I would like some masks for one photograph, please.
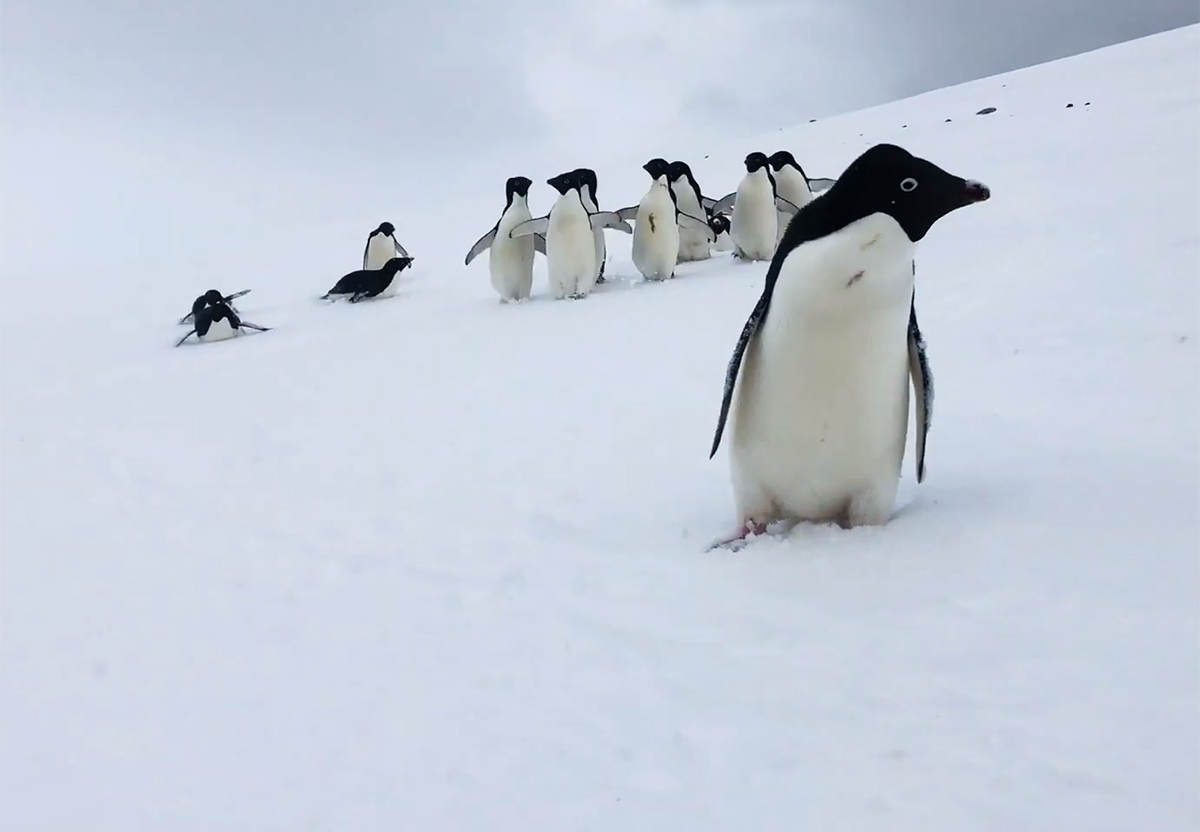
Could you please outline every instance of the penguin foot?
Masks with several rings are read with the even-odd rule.
[[[752,538],[767,535],[767,524],[758,522],[751,519],[746,521],[734,532],[718,539],[711,544],[707,551],[712,551],[719,548],[729,549],[731,551],[738,551],[750,542]]]

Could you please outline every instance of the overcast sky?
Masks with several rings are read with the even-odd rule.
[[[211,189],[231,212],[239,205],[248,214],[282,184],[250,189],[255,180],[291,183],[300,195],[316,192],[303,176],[339,183],[378,172],[377,203],[364,195],[295,199],[296,207],[342,214],[395,211],[398,184],[482,164],[489,179],[520,173],[543,178],[555,164],[587,164],[600,144],[671,155],[670,142],[684,134],[709,140],[756,134],[1184,25],[1200,20],[1196,0],[539,0],[354,0],[162,0],[4,0],[0,10],[0,181],[5,213],[2,232],[6,245],[31,240],[30,228],[62,216],[61,190],[70,188],[74,212],[124,228],[165,210],[164,187],[197,203],[195,189]],[[261,175],[270,165],[288,174]],[[78,195],[91,186],[91,203]],[[110,184],[94,181],[105,170]]]
[[[1196,0],[580,0],[355,0],[170,0],[4,0],[0,36],[4,121],[33,112],[61,111],[153,129],[187,131],[200,140],[265,143],[285,153],[347,153],[429,159],[485,153],[498,146],[618,139],[624,131],[669,135],[684,129],[747,134],[797,123],[1196,22],[1200,17]]]

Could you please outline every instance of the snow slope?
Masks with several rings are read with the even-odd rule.
[[[707,460],[727,356],[759,292],[767,264],[694,263],[664,286],[634,282],[627,237],[612,236],[611,283],[583,302],[550,302],[540,259],[533,303],[498,305],[482,259],[464,270],[461,257],[503,204],[503,177],[479,194],[394,215],[418,265],[395,300],[328,307],[312,301],[356,262],[376,215],[305,230],[219,274],[201,244],[162,269],[132,226],[84,259],[17,260],[6,245],[3,273],[1,823],[5,830],[735,830],[1187,830],[1200,828],[1200,388],[1199,27],[1192,27],[705,151],[692,158],[699,182],[715,197],[735,187],[746,151],[791,148],[812,175],[836,175],[865,147],[888,140],[992,188],[992,200],[941,220],[918,250],[918,299],[938,393],[924,485],[915,485],[907,458],[898,514],[887,528],[848,531],[808,526],[733,554],[703,548],[735,521],[724,453]],[[191,298],[210,286],[254,291],[239,303],[246,317],[277,330],[213,345],[170,349]],[[603,208],[635,203],[646,187],[641,154],[596,161]],[[230,227],[268,220],[232,201],[218,210]],[[532,171],[534,211],[549,208],[548,170]],[[72,289],[49,304],[39,295],[50,280]],[[117,296],[120,316],[97,315],[97,302]]]

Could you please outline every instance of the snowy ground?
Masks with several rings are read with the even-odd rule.
[[[809,526],[734,554],[703,551],[734,520],[725,453],[707,460],[726,361],[766,271],[719,256],[664,285],[638,285],[625,236],[611,235],[610,284],[582,303],[548,300],[541,260],[532,304],[500,306],[488,285],[485,259],[464,270],[460,259],[502,205],[502,178],[465,208],[469,229],[456,235],[431,220],[400,236],[419,261],[400,297],[375,304],[323,306],[312,301],[359,258],[364,227],[334,224],[215,278],[198,244],[192,261],[150,274],[136,244],[111,241],[86,262],[5,260],[3,271],[2,794],[5,830],[732,830],[1190,830],[1200,828],[1200,368],[1199,27],[1193,27],[713,149],[692,165],[709,195],[734,189],[746,151],[791,149],[812,175],[834,176],[869,144],[889,140],[994,190],[992,200],[941,220],[918,251],[918,300],[938,391],[925,485],[916,486],[907,460],[897,516],[887,528],[849,531]],[[191,297],[210,286],[254,291],[239,304],[247,318],[277,330],[216,345],[169,349]],[[635,203],[647,185],[640,158],[597,160],[602,208]],[[39,280],[73,281],[78,294],[38,305]],[[535,212],[551,204],[546,171],[531,171]],[[116,287],[123,315],[93,314]]]

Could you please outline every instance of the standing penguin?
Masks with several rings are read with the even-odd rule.
[[[712,214],[723,213],[731,205],[733,210],[731,221],[731,238],[734,245],[734,254],[741,259],[752,261],[770,260],[776,248],[779,211],[793,214],[800,209],[777,193],[775,181],[771,173],[767,157],[764,153],[756,151],[747,155],[744,162],[746,171],[736,191],[718,201],[712,209]]]
[[[560,195],[548,215],[524,221],[513,228],[508,234],[513,240],[526,235],[541,234],[545,235],[548,277],[551,289],[556,299],[586,297],[594,286],[597,275],[594,229],[615,228],[632,235],[632,228],[614,212],[589,212],[582,201],[580,178],[573,172],[566,172],[546,180]]]
[[[580,193],[585,208],[592,214],[599,211],[597,196],[597,178],[594,170],[587,168],[579,168],[572,172],[578,179],[580,183]],[[606,262],[606,244],[603,228],[596,228],[594,232],[594,243],[597,262],[597,274],[595,280],[596,284],[605,283],[604,275]]]
[[[714,204],[714,200],[704,196],[687,162],[677,160],[670,164],[668,177],[680,210],[694,217],[705,219],[709,216],[708,210]],[[711,257],[710,236],[697,229],[680,227],[680,248],[677,262],[688,262],[706,260]]]
[[[395,237],[395,227],[389,222],[383,222],[369,234],[364,251],[362,269],[367,270],[378,270],[391,259],[397,256],[404,257],[409,256]]]
[[[240,334],[242,329],[249,329],[268,332],[270,328],[257,325],[241,319],[223,298],[209,303],[197,309],[194,315],[193,328],[173,345],[179,347],[193,334],[197,336],[197,341],[210,342],[225,340]]]
[[[800,209],[813,199],[815,195],[831,187],[835,180],[823,178],[810,180],[789,151],[781,150],[771,155],[769,159],[778,194]],[[779,227],[777,233],[777,241],[781,240],[791,215],[788,211],[781,211],[779,218]]]
[[[491,284],[499,294],[502,302],[526,300],[531,296],[532,274],[535,251],[545,254],[545,238],[538,234],[514,239],[509,237],[509,232],[517,225],[532,218],[528,203],[528,193],[533,181],[522,176],[508,178],[506,185],[506,206],[496,225],[475,243],[466,256],[464,265],[468,265],[485,249],[489,250],[489,268]]]
[[[682,229],[697,230],[704,234],[706,246],[712,233],[706,222],[679,209],[676,196],[670,186],[668,176],[669,166],[665,159],[655,157],[642,166],[654,181],[638,206],[622,209],[617,214],[623,219],[635,219],[632,247],[632,257],[635,265],[646,280],[657,281],[674,277]]]
[[[880,143],[858,157],[825,195],[807,205],[793,220],[767,272],[763,293],[746,323],[728,366],[722,403],[710,456],[718,449],[732,402],[731,472],[739,529],[714,545],[726,545],[764,531],[775,520],[835,522],[844,527],[883,524],[890,518],[906,447],[910,374],[918,397],[917,479],[923,481],[925,438],[928,429],[932,389],[915,311],[915,247],[936,221],[955,210],[990,198],[988,187],[963,179],[894,145]]]
[[[397,278],[399,272],[411,264],[413,258],[405,256],[395,256],[378,269],[368,270],[357,270],[344,275],[325,295],[321,296],[320,300],[335,300],[340,297],[349,297],[350,302],[356,303],[364,299],[373,298],[386,298],[395,295],[398,290],[399,282]]]

